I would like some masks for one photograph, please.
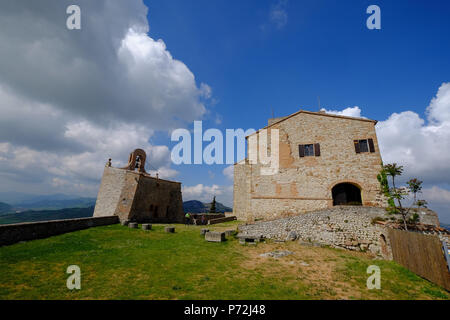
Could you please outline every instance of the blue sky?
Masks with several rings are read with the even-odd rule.
[[[366,117],[383,120],[393,111],[411,110],[422,113],[441,83],[447,81],[450,73],[450,42],[446,41],[450,28],[448,17],[450,3],[443,1],[422,2],[418,1],[378,1],[382,14],[382,30],[367,30],[365,9],[374,1],[288,1],[284,8],[287,15],[287,24],[280,28],[270,21],[270,10],[278,1],[206,1],[198,0],[191,3],[184,1],[145,1],[149,8],[150,37],[163,39],[173,56],[187,64],[198,80],[207,83],[213,88],[214,96],[220,102],[213,108],[222,114],[224,126],[263,126],[271,113],[270,108],[274,108],[277,115],[291,114],[301,106],[317,109],[317,96],[321,97],[322,105],[328,107],[343,107],[357,105],[363,108]],[[234,116],[238,109],[239,117]]]
[[[262,128],[274,110],[275,116],[284,116],[302,109],[317,111],[319,95],[322,107],[329,111],[380,120],[377,130],[384,161],[405,164],[405,179],[414,176],[425,181],[423,197],[429,201],[445,221],[450,222],[450,43],[450,3],[446,1],[384,1],[216,0],[94,1],[44,0],[37,2],[30,0],[0,4],[0,41],[9,45],[0,47],[0,192],[17,191],[41,194],[59,192],[89,196],[96,196],[105,160],[111,157],[115,166],[122,165],[133,148],[143,147],[149,155],[149,169],[156,168],[162,176],[182,182],[184,199],[209,200],[215,193],[221,202],[232,205],[232,180],[223,172],[227,165],[175,165],[170,162],[170,150],[176,144],[170,141],[170,132],[176,128],[192,128],[194,120],[203,120],[203,129]],[[71,31],[66,28],[66,6],[76,3],[81,7],[82,30]],[[368,30],[366,8],[373,3],[381,7],[381,30]]]
[[[145,1],[149,8],[150,37],[163,39],[174,57],[186,63],[199,81],[204,82],[211,86],[216,104],[210,107],[211,113],[206,119],[204,126],[227,128],[260,128],[266,125],[273,109],[276,116],[291,114],[301,108],[314,111],[318,110],[318,95],[323,108],[335,110],[340,110],[353,106],[360,106],[364,117],[385,121],[393,112],[414,111],[425,119],[425,110],[443,82],[449,81],[450,69],[450,41],[446,41],[450,33],[449,3],[444,1],[425,2],[413,1],[376,1],[377,5],[381,8],[382,30],[369,30],[366,26],[366,9],[374,1],[284,1],[233,1]],[[202,166],[194,168],[190,166],[180,166],[182,181],[207,183],[211,180],[218,184],[227,184],[226,178],[220,173],[224,166]],[[280,25],[270,19],[270,12],[279,5],[286,14],[286,24]],[[223,121],[219,126],[215,121],[217,113]],[[216,173],[214,179],[209,179],[208,170]],[[166,143],[165,136],[159,141]]]

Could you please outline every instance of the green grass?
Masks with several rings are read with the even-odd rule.
[[[255,246],[242,246],[234,238],[222,243],[208,243],[200,235],[201,227],[176,225],[176,234],[164,233],[164,225],[154,225],[150,232],[115,225],[85,230],[45,239],[28,242],[0,248],[0,299],[341,299],[449,299],[449,294],[440,288],[417,276],[393,262],[373,260],[368,254],[350,252],[327,248],[303,247],[296,243],[262,243]],[[382,273],[382,290],[370,290],[366,289],[367,267],[373,264],[380,266]],[[81,269],[81,290],[69,291],[66,286],[67,277],[66,270],[69,265],[78,265]],[[258,254],[274,250],[291,250],[295,254],[280,259],[262,258]],[[228,229],[237,227],[236,221],[216,226],[210,229]],[[300,263],[309,263],[306,267]]]

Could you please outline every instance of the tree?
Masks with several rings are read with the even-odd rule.
[[[215,195],[211,204],[209,213],[216,213],[216,198]]]
[[[377,178],[380,183],[381,190],[384,193],[388,200],[388,207],[387,211],[391,214],[401,214],[405,230],[408,230],[407,223],[407,217],[410,209],[405,210],[402,205],[401,200],[403,200],[408,193],[408,189],[402,188],[397,188],[395,184],[395,177],[400,176],[403,172],[403,166],[400,166],[395,163],[392,164],[382,165],[382,168]],[[391,176],[392,180],[392,188],[389,188],[388,176]],[[398,203],[398,207],[394,204],[396,199]]]
[[[424,182],[419,180],[416,178],[412,178],[414,179],[410,179],[407,183],[409,189],[412,194],[413,192],[414,200],[413,205],[418,205],[417,200],[416,202],[417,197],[417,193],[421,192],[422,188],[422,183]]]
[[[401,201],[406,198],[409,193],[413,193],[414,197],[414,201],[413,205],[417,205],[417,208],[426,207],[427,203],[425,200],[417,200],[417,193],[421,193],[423,181],[413,178],[407,182],[407,187],[396,188],[395,178],[403,173],[403,167],[393,163],[394,164],[381,165],[381,170],[377,177],[378,181],[379,181],[382,193],[386,196],[388,204],[387,210],[389,214],[401,214],[405,230],[408,230],[407,223],[417,223],[419,220],[419,216],[417,212],[415,213],[407,220],[412,206],[404,209]],[[392,189],[389,185],[388,176],[392,177]],[[395,203],[395,199],[398,203],[398,207]]]

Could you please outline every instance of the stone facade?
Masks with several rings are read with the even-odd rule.
[[[285,218],[242,225],[238,227],[240,238],[253,237],[261,237],[269,239],[288,241],[297,240],[306,243],[317,244],[357,251],[367,251],[385,259],[392,259],[388,229],[392,227],[388,221],[397,221],[402,217],[398,215],[389,215],[384,208],[373,207],[340,206],[332,208],[325,209]],[[438,227],[439,221],[435,212],[427,209],[419,209],[420,224]],[[425,234],[435,235],[450,245],[450,234],[444,230],[443,232],[425,232],[415,231]],[[381,219],[386,221],[381,224],[376,220]]]
[[[362,206],[383,206],[385,202],[379,190],[379,183],[377,179],[382,160],[380,155],[375,128],[376,121],[367,119],[338,116],[317,112],[300,111],[290,116],[269,121],[267,129],[269,143],[267,149],[270,155],[271,130],[279,129],[279,170],[273,175],[262,175],[260,169],[264,166],[259,163],[253,164],[247,158],[234,166],[234,214],[241,220],[252,221],[256,219],[274,219],[326,208],[333,207],[335,200],[333,196],[333,188],[356,186]],[[304,149],[313,146],[313,156],[305,156]],[[261,130],[254,134],[260,139]],[[361,140],[366,145],[360,147]]]
[[[183,222],[184,216],[182,205],[181,183],[161,179],[151,176],[145,172],[145,151],[138,149],[133,152],[130,156],[129,163],[125,168],[115,168],[111,167],[109,161],[105,168],[94,212],[94,217],[109,216],[114,215],[119,217],[121,221],[167,223]]]
[[[274,220],[239,226],[239,237],[252,236],[262,236],[265,238],[277,240],[297,240],[308,243],[326,245],[333,247],[359,251],[367,251],[386,259],[392,259],[392,254],[390,249],[387,229],[380,225],[373,223],[373,219],[377,217],[387,218],[386,212],[383,208],[342,206],[308,213],[296,216]]]

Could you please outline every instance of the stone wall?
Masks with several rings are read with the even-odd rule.
[[[111,216],[115,215],[118,204],[120,202],[121,198],[122,191],[125,185],[126,179],[125,179],[127,171],[115,168],[109,167],[105,167],[101,183],[96,202],[94,213],[94,217]]]
[[[371,252],[386,259],[392,259],[389,246],[388,235],[386,230],[383,226],[371,223],[375,217],[382,217],[387,218],[386,212],[383,208],[369,207],[357,207],[345,206],[312,212],[296,216],[269,221],[257,222],[253,224],[241,225],[238,228],[241,235],[263,236],[269,239],[283,240],[296,238],[301,241],[314,243],[352,250],[365,251]]]
[[[16,224],[4,225],[0,225],[0,246],[13,244],[21,241],[25,241],[44,238],[57,235],[93,227],[115,224],[119,223],[119,220],[117,216],[108,216],[110,217],[85,218],[61,220]]]
[[[140,175],[139,184],[135,196],[133,206],[127,220],[142,222],[167,223],[182,223],[184,220],[184,214],[182,204],[181,183],[164,180],[151,177],[144,175]]]
[[[426,225],[432,225],[438,227],[440,226],[440,222],[437,213],[427,208],[421,208],[419,209],[415,209],[411,210],[410,215],[414,214],[412,213],[417,213],[419,217],[419,222]]]
[[[110,167],[105,167],[104,173],[97,199],[94,215],[96,217],[108,215],[115,215],[119,216],[120,220],[128,220],[138,222],[170,223],[179,222],[183,222],[184,215],[182,206],[181,183],[165,180],[150,176],[145,173]]]
[[[237,220],[238,219],[234,216],[228,216],[230,217],[226,217],[220,218],[212,219],[208,221],[208,225],[220,224],[221,223],[229,222]]]
[[[379,183],[376,177],[380,170],[381,160],[375,128],[375,121],[364,119],[359,119],[307,112],[302,111],[279,122],[273,123],[268,129],[269,136],[267,140],[270,141],[270,130],[278,128],[280,137],[279,152],[280,171],[273,175],[260,175],[261,164],[250,164],[247,159],[235,165],[234,172],[234,213],[240,220],[271,219],[332,207],[333,206],[332,189],[338,183],[349,183],[358,187],[361,191],[363,206],[383,206],[385,203],[379,191]],[[299,145],[320,143],[320,156],[300,157],[299,152]],[[374,144],[374,152],[356,153],[353,140],[372,139]],[[267,148],[270,154],[270,143]]]

